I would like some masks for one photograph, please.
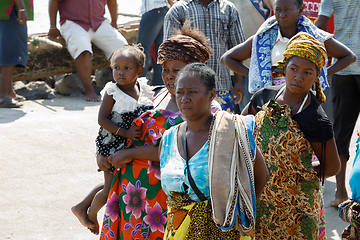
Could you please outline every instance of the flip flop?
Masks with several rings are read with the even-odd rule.
[[[4,98],[1,102],[0,100],[0,108],[18,108],[22,106],[22,104],[21,104],[15,100],[14,100],[9,97]]]

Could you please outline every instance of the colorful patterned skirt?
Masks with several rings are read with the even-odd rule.
[[[100,239],[162,239],[166,223],[166,196],[161,187],[160,176],[160,165],[150,161],[140,160],[134,160],[119,171],[116,170],[112,187],[109,193],[109,198],[107,202]]]
[[[360,235],[360,203],[357,202],[351,199],[349,199],[339,205],[339,215],[342,220],[348,223],[349,223],[349,225],[342,233],[342,239],[359,239]]]
[[[119,239],[123,240],[132,239],[141,239],[158,240],[163,239],[164,232],[167,220],[167,208],[166,201],[167,197],[161,187],[160,164],[152,161],[134,159],[119,171],[115,169],[113,182],[109,193],[100,236],[100,240],[106,240]],[[157,145],[165,130],[183,121],[183,119],[180,115],[164,110],[153,111],[149,110],[133,121],[142,131],[142,135],[138,141],[128,142],[128,147],[147,145]]]
[[[168,205],[168,222],[164,236],[164,240],[180,240],[187,239],[185,240],[226,239],[234,239],[251,240],[251,237],[240,237],[238,231],[233,230],[224,232],[216,226],[212,219],[211,201],[209,200],[198,202],[192,200],[185,194],[175,193],[172,197],[168,197],[167,203]]]

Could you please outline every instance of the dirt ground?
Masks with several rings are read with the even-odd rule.
[[[95,139],[98,131],[97,116],[100,103],[88,103],[81,98],[59,97],[51,100],[43,100],[25,101],[23,107],[18,109],[0,109],[0,239],[22,240],[43,239],[51,239],[58,240],[69,239],[80,240],[85,239],[90,240],[100,238],[91,233],[79,223],[77,219],[70,210],[71,206],[78,202],[95,186],[103,180],[102,173],[98,173],[95,158]],[[330,206],[330,201],[333,200],[335,188],[335,177],[325,180],[325,196],[327,233],[328,239],[340,239],[339,236],[346,225],[338,216],[337,210]],[[353,134],[351,145],[351,160],[355,154],[355,134]],[[100,223],[104,212],[104,207],[97,216]],[[355,128],[360,129],[360,120]]]

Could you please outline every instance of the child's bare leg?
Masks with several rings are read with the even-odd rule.
[[[104,172],[104,185],[103,189],[96,194],[92,202],[88,212],[88,217],[91,222],[94,223],[94,227],[89,227],[89,230],[93,233],[97,235],[99,234],[99,224],[97,220],[97,214],[100,210],[106,203],[107,199],[111,186],[113,178],[113,173],[109,171],[105,171],[107,172]]]
[[[78,219],[83,226],[90,228],[95,226],[95,224],[89,220],[88,214],[87,213],[90,206],[95,196],[104,186],[102,183],[91,190],[89,194],[79,203],[75,205],[71,208],[71,210],[73,213]]]

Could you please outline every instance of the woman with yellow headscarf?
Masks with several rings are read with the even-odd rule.
[[[255,235],[256,239],[305,239],[319,239],[320,213],[321,187],[320,180],[337,174],[340,168],[340,162],[335,143],[331,123],[320,105],[326,100],[319,83],[319,73],[326,61],[327,56],[324,46],[309,34],[303,33],[297,33],[289,42],[286,47],[283,60],[278,62],[272,67],[273,75],[277,77],[285,75],[286,83],[279,86],[266,87],[258,91],[244,110],[243,115],[252,114],[256,117],[256,144],[261,150],[267,165],[270,177],[260,198],[257,202],[256,229]],[[320,165],[314,166],[312,161],[313,152],[320,161]],[[316,88],[315,92],[311,89],[315,82]]]

